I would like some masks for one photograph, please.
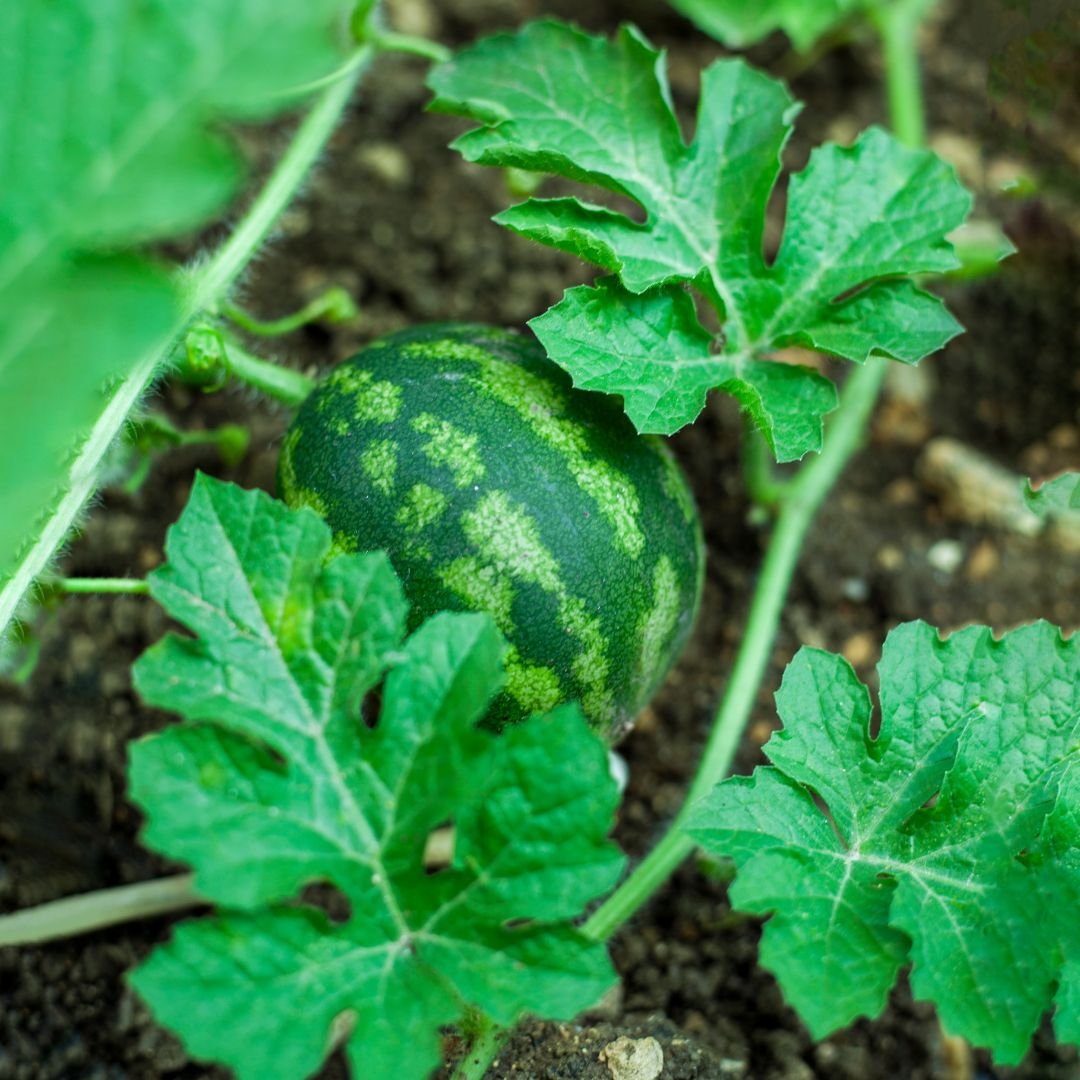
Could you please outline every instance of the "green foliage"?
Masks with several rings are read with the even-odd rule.
[[[1067,472],[1042,483],[1038,488],[1034,488],[1029,480],[1025,483],[1024,492],[1025,501],[1031,510],[1043,517],[1053,517],[1080,513],[1080,473]]]
[[[754,44],[778,29],[788,36],[797,51],[807,53],[819,39],[860,15],[872,14],[890,6],[906,9],[905,16],[916,21],[938,0],[755,0],[749,3],[744,0],[670,0],[671,4],[689,18],[704,32],[730,47],[739,48]]]
[[[318,0],[300,5],[283,0],[198,0],[178,6],[168,0],[29,0],[0,6],[0,98],[5,104],[0,140],[0,306],[6,314],[0,329],[0,424],[6,436],[0,466],[0,585],[13,571],[18,550],[34,536],[35,523],[65,485],[65,465],[80,438],[104,412],[106,383],[152,361],[170,343],[183,318],[181,288],[162,267],[125,250],[196,228],[206,222],[235,191],[243,175],[241,159],[218,125],[225,119],[268,118],[296,100],[295,87],[327,74],[343,59],[345,0]]]
[[[498,738],[474,726],[502,683],[503,641],[486,615],[450,614],[434,617],[402,644],[407,609],[399,582],[382,554],[329,556],[329,528],[310,510],[293,511],[268,497],[200,477],[184,514],[168,535],[168,562],[151,576],[151,593],[194,637],[168,636],[137,662],[135,684],[148,703],[179,712],[189,721],[132,745],[131,792],[148,817],[144,838],[156,850],[193,865],[198,891],[223,909],[215,916],[185,923],[130,978],[161,1021],[179,1032],[194,1055],[231,1064],[241,1078],[299,1080],[317,1070],[336,1034],[344,1039],[356,1076],[425,1077],[439,1061],[438,1030],[476,1005],[499,1023],[511,1024],[526,1010],[567,1018],[592,1003],[615,981],[605,950],[569,925],[586,904],[615,883],[624,861],[606,837],[618,797],[604,750],[573,707],[533,718]],[[339,923],[295,898],[303,885],[330,881],[350,903],[349,918]],[[455,843],[450,867],[426,873],[423,854],[430,833],[451,821]],[[360,706],[388,669],[378,723],[364,724]]]
[[[763,256],[765,215],[798,107],[782,85],[735,59],[716,62],[703,73],[696,137],[687,145],[675,117],[661,55],[629,26],[612,43],[550,21],[480,42],[432,72],[433,107],[480,123],[453,144],[470,161],[549,173],[605,188],[640,205],[645,221],[574,198],[530,199],[501,213],[496,219],[519,233],[589,260],[611,274],[590,287],[571,288],[560,303],[530,323],[550,355],[581,387],[622,395],[627,413],[639,431],[670,433],[694,419],[711,387],[736,395],[780,460],[794,460],[821,446],[821,417],[836,405],[833,384],[811,369],[766,359],[779,347],[796,343],[859,362],[880,353],[911,364],[942,346],[960,330],[939,300],[905,279],[908,274],[947,271],[958,264],[945,235],[963,221],[971,202],[950,168],[930,153],[907,149],[881,130],[869,129],[851,148],[823,145],[791,180],[784,240],[771,265]],[[688,283],[712,304],[724,323],[719,343],[699,323]]]
[[[671,4],[690,19],[704,32],[731,47],[743,47],[760,40],[777,29],[786,33],[797,50],[804,53],[823,35],[857,12],[871,6],[872,0],[761,0],[749,3],[744,0],[670,0]]]
[[[1058,1038],[1077,1040],[1080,979],[1080,926],[1075,917],[1080,877],[1080,638],[1065,639],[1046,622],[1018,629],[995,641],[988,628],[970,627],[943,640],[925,623],[901,625],[889,636],[879,668],[882,710],[880,733],[871,738],[869,693],[842,657],[803,648],[786,672],[776,703],[785,725],[764,748],[773,765],[719,784],[693,812],[690,832],[710,853],[734,858],[738,871],[730,896],[735,908],[771,916],[765,927],[760,955],[817,1039],[860,1016],[879,1013],[902,965],[912,962],[911,983],[916,996],[935,1002],[947,1030],[992,1049],[1003,1063],[1021,1059],[1044,1011],[1055,1005]]]

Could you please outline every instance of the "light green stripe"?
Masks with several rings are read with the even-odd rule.
[[[507,679],[506,690],[526,713],[547,712],[553,709],[563,701],[563,693],[558,678],[550,668],[541,666],[527,664],[522,661],[516,648],[511,647],[507,656],[505,666]]]
[[[424,413],[410,421],[410,425],[417,433],[429,436],[428,440],[420,449],[433,465],[446,467],[451,471],[456,486],[463,488],[476,483],[486,475],[486,468],[477,449],[479,440],[478,435],[466,433],[456,426],[429,413]]]
[[[562,579],[557,562],[542,540],[536,522],[503,492],[497,491],[485,494],[474,509],[462,514],[462,525],[466,538],[479,555],[477,560],[458,560],[439,573],[442,578],[469,606],[481,606],[505,621],[508,637],[514,633],[509,607],[513,600],[513,583],[520,582],[536,585],[557,600],[559,624],[564,631],[578,641],[581,649],[572,663],[572,674],[582,690],[582,705],[586,713],[599,724],[611,724],[615,715],[615,704],[608,683],[610,668],[600,619],[589,614],[583,601],[571,595]],[[527,675],[524,668],[511,678],[507,688],[528,711],[540,708],[517,697],[526,685],[535,690],[541,677],[534,672]],[[494,608],[474,602],[479,589],[495,604]]]
[[[353,398],[353,418],[359,422],[390,423],[396,420],[400,412],[402,403],[402,388],[388,381],[377,381],[371,372],[351,365],[342,365],[331,374],[324,385]],[[320,412],[337,405],[337,394],[322,394],[317,400],[316,407]]]
[[[301,432],[298,428],[294,428],[283,442],[279,458],[279,473],[282,500],[293,508],[308,507],[325,518],[327,513],[327,508],[324,499],[315,492],[299,484],[296,476],[293,455],[300,440]]]
[[[372,443],[360,454],[360,467],[372,486],[387,496],[392,496],[394,489],[398,462],[397,455],[398,448],[393,439],[382,439]]]
[[[677,504],[685,524],[690,525],[698,518],[692,494],[679,465],[674,455],[666,443],[661,438],[649,438],[649,443],[661,457],[663,464],[663,470],[661,474],[661,485],[663,493]]]
[[[683,606],[677,577],[669,557],[662,554],[656,565],[653,575],[653,604],[639,622],[637,631],[641,646],[637,667],[639,673],[651,675],[661,669],[660,659],[671,640]]]
[[[409,489],[404,502],[395,515],[395,520],[408,534],[415,536],[440,518],[447,508],[448,500],[444,494],[423,483],[417,483]]]
[[[561,596],[567,592],[559,574],[558,563],[542,542],[537,524],[521,507],[515,505],[504,491],[493,491],[484,495],[474,509],[462,514],[462,525],[467,539],[487,563],[516,580],[537,585],[546,592]]]
[[[455,560],[438,571],[438,575],[445,586],[466,603],[469,608],[488,612],[493,616],[500,630],[508,637],[514,633],[511,611],[515,593],[512,578],[474,556],[467,556]]]
[[[614,530],[616,544],[633,559],[639,557],[646,546],[644,534],[638,523],[640,500],[633,482],[606,463],[592,457],[587,436],[578,423],[567,418],[568,396],[549,381],[516,364],[501,359],[476,346],[454,341],[409,344],[404,350],[411,356],[447,358],[472,363],[479,369],[473,385],[515,411],[539,439],[558,452],[580,488],[595,501],[601,514]]]

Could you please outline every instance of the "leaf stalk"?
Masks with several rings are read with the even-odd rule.
[[[870,18],[882,41],[884,52],[887,94],[892,128],[898,138],[913,148],[923,147],[926,139],[926,128],[917,39],[922,16],[927,6],[926,0],[900,0],[900,2],[882,4],[871,10]]]
[[[297,406],[305,400],[315,386],[315,380],[300,372],[263,359],[249,352],[230,340],[226,347],[226,366],[228,374],[286,405]]]
[[[328,289],[311,300],[298,311],[275,320],[260,320],[238,306],[230,304],[222,305],[221,314],[239,328],[257,336],[275,337],[285,335],[313,322],[325,319],[331,322],[344,322],[358,317],[358,310],[350,295],[342,288],[336,286]]]
[[[452,58],[452,51],[441,43],[424,37],[383,30],[374,33],[371,37],[373,44],[381,50],[405,53],[422,57],[434,63],[443,63]]]
[[[115,578],[59,578],[49,582],[49,586],[62,593],[71,594],[149,595],[149,583],[141,579]]]
[[[193,875],[185,874],[107,889],[53,901],[0,917],[0,947],[34,944],[76,935],[131,921],[184,910],[204,903],[193,888]]]
[[[449,1080],[482,1080],[488,1070],[512,1033],[512,1029],[501,1027],[483,1015],[478,1021],[477,1030],[467,1051],[459,1062]]]

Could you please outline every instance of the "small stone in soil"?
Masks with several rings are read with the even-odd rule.
[[[942,539],[933,544],[927,552],[927,562],[935,569],[950,575],[956,571],[963,561],[965,556],[964,546],[958,541],[946,539]]]
[[[654,1080],[662,1074],[664,1063],[663,1051],[657,1040],[651,1037],[636,1039],[622,1036],[609,1044],[600,1051],[599,1059],[606,1064],[613,1080]]]

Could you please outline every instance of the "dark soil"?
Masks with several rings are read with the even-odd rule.
[[[1050,101],[1028,102],[1018,81],[986,97],[990,61],[1012,40],[1066,14],[1067,5],[1035,4],[1026,21],[1003,2],[951,5],[929,34],[927,68],[931,129],[981,195],[980,210],[1006,220],[1022,252],[997,277],[947,288],[950,304],[970,331],[912,378],[897,379],[878,413],[871,439],[820,516],[805,553],[737,768],[750,770],[776,720],[770,699],[785,664],[803,643],[842,651],[871,684],[884,635],[900,621],[923,618],[944,629],[985,621],[999,630],[1042,616],[1071,629],[1080,623],[1080,557],[1045,536],[1028,537],[978,520],[927,482],[917,464],[929,439],[952,436],[1019,474],[1079,466],[1076,206],[1069,186],[1079,160],[1074,123]],[[245,283],[245,303],[268,316],[293,310],[330,282],[348,287],[364,311],[356,326],[306,329],[275,346],[288,363],[323,370],[377,335],[420,321],[465,319],[518,327],[589,273],[572,260],[528,244],[487,221],[506,202],[497,173],[465,165],[444,147],[460,125],[423,112],[422,64],[410,58],[381,60],[301,203],[284,217],[277,239]],[[886,1013],[814,1044],[755,957],[760,924],[731,915],[723,885],[689,865],[612,943],[622,994],[576,1024],[523,1024],[491,1073],[492,1077],[610,1078],[600,1052],[620,1035],[659,1040],[670,1078],[941,1078],[969,1076],[929,1009],[899,987]],[[165,628],[162,613],[143,598],[72,598],[45,621],[41,661],[26,685],[0,684],[0,907],[8,911],[65,895],[144,879],[172,869],[139,848],[137,815],[124,799],[125,744],[167,721],[140,704],[130,686],[129,665]],[[697,491],[711,547],[706,598],[694,642],[657,702],[622,746],[632,777],[616,836],[633,858],[648,850],[678,806],[733,658],[768,531],[750,516],[738,465],[739,429],[733,408],[719,400],[674,443]],[[197,1078],[225,1075],[191,1060],[124,986],[122,974],[169,931],[160,919],[45,947],[0,951],[0,1080]],[[211,449],[188,448],[162,455],[138,495],[106,491],[70,552],[65,569],[77,575],[142,575],[161,560],[164,532],[183,507],[195,467],[272,490],[276,446],[287,415],[251,393],[233,389],[210,397],[170,386],[156,404],[185,429],[239,419],[253,427],[253,450],[240,468],[225,471]],[[591,29],[607,30],[626,17],[673,51],[673,87],[680,107],[692,109],[696,70],[719,51],[661,4],[607,0],[442,0],[399,0],[399,23],[454,43],[544,12],[572,17]],[[873,50],[856,45],[831,52],[791,82],[807,105],[790,160],[801,163],[812,141],[885,119]],[[1056,1047],[1046,1026],[1022,1068],[994,1070],[979,1056],[981,1075],[1048,1080],[1080,1077],[1077,1052]],[[1046,181],[1039,194],[1011,202],[993,191],[1016,161]],[[281,144],[285,130],[245,136],[257,165]],[[779,71],[789,62],[782,41],[769,41],[753,57]],[[1076,117],[1075,66],[1063,64],[1060,97]]]

